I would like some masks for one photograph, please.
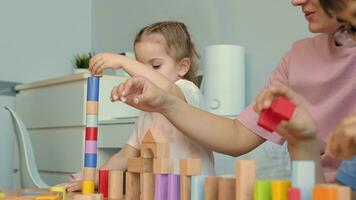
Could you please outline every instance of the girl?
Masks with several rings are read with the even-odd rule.
[[[204,103],[202,95],[199,89],[195,86],[197,67],[197,53],[188,33],[186,26],[181,22],[167,21],[153,24],[146,27],[139,31],[134,42],[134,50],[137,61],[121,55],[105,53],[97,55],[91,59],[89,68],[92,74],[96,74],[100,73],[107,68],[124,70],[133,77],[142,76],[150,80],[166,93],[171,94],[181,100],[195,107],[204,109]],[[127,167],[127,160],[131,157],[138,157],[141,143],[145,133],[152,128],[160,130],[168,140],[170,148],[170,157],[175,159],[174,168],[175,173],[178,173],[178,160],[188,158],[201,158],[202,174],[214,174],[214,161],[212,152],[202,147],[185,136],[177,129],[162,115],[158,113],[142,112],[139,117],[134,128],[133,133],[124,147],[101,167],[101,169],[114,169],[125,170]],[[81,185],[73,184],[66,188],[69,192],[79,189]],[[120,87],[113,89],[112,100],[117,99],[115,95],[117,91],[123,89]],[[72,178],[76,181],[82,179],[76,176]]]

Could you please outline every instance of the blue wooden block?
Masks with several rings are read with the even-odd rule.
[[[84,166],[86,167],[90,167],[95,168],[97,167],[97,154],[85,154]]]
[[[166,174],[158,174],[156,175],[155,176],[155,188],[154,199],[157,200],[167,200],[168,182],[168,175]]]
[[[95,76],[90,76],[92,77],[88,77],[87,82],[87,101],[98,101],[99,99],[99,86],[100,78]]]
[[[191,199],[194,200],[204,200],[204,188],[205,180],[206,176],[202,175],[198,176],[192,176],[191,179]]]
[[[292,164],[292,186],[296,188],[300,188],[302,199],[303,200],[311,200],[312,198],[312,190],[316,183],[316,171],[315,162],[313,161],[293,161]]]
[[[168,177],[168,200],[180,200],[180,176],[175,174],[169,174]]]

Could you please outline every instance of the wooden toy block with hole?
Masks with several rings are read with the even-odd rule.
[[[140,154],[142,158],[149,158],[153,159],[153,158],[157,159],[160,158],[169,158],[169,144],[167,143],[143,143],[141,147]]]
[[[136,200],[140,199],[140,174],[134,173],[126,172],[126,177],[125,188],[126,186],[125,195],[125,200]]]
[[[128,159],[128,166],[127,168],[128,172],[137,173],[141,173],[148,172],[152,173],[153,171],[153,163],[152,159],[136,157],[133,157]]]
[[[205,195],[204,193],[205,199],[206,200],[217,200],[219,196],[219,177],[213,176],[208,176],[210,177],[206,177],[205,182],[205,187],[204,185],[205,191],[204,189]],[[234,189],[235,191],[235,188]]]
[[[140,176],[140,190],[141,194],[140,196],[140,200],[154,200],[154,194],[155,178],[153,173],[141,173]]]
[[[254,160],[239,160],[238,162],[237,160],[236,171],[236,200],[248,200],[252,199],[253,195],[253,188],[256,176],[256,161]]]
[[[165,158],[161,159],[154,159],[153,162],[153,173],[156,174],[172,174],[174,170],[173,165],[173,160],[168,158]]]
[[[108,199],[113,200],[122,200],[124,199],[123,188],[123,178],[124,180],[123,174],[125,172],[118,170],[110,170],[109,172],[109,176],[108,193]]]
[[[236,188],[235,183],[236,185],[236,179],[233,177],[221,177],[219,178],[218,187],[218,200],[235,200],[236,197],[235,192]]]
[[[181,175],[180,178],[180,194],[181,200],[190,200],[191,192],[191,177],[189,176],[185,176]]]
[[[180,165],[179,169],[180,175],[189,176],[196,176],[201,174],[201,163],[200,159],[195,159],[190,158],[186,159],[180,160],[179,167]]]

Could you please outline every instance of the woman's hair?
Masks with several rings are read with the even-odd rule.
[[[330,16],[332,16],[332,12],[338,12],[342,11],[345,7],[346,5],[344,1],[346,0],[320,0],[320,3],[325,12]]]
[[[135,44],[155,34],[161,35],[165,41],[162,41],[165,43],[167,54],[173,58],[176,62],[180,62],[184,58],[190,58],[191,64],[189,71],[185,74],[184,78],[193,82],[197,84],[198,59],[199,57],[192,41],[191,40],[189,33],[185,24],[181,22],[175,21],[164,21],[162,22],[158,22],[145,27],[140,30],[137,34],[135,38],[134,43]]]

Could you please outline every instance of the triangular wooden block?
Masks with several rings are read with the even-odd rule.
[[[161,131],[154,129],[149,129],[145,135],[143,139],[142,143],[167,143],[167,141],[165,137],[164,136]]]

